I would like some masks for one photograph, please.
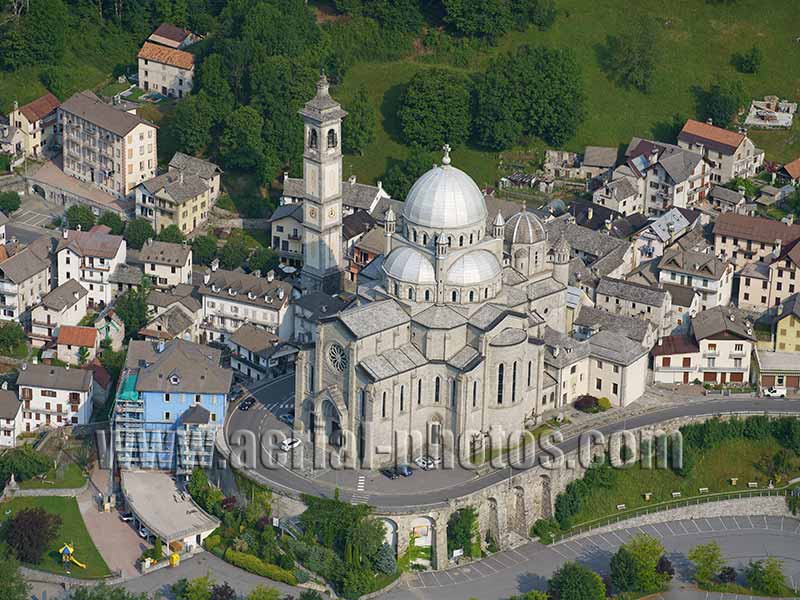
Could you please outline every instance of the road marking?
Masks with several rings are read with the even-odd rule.
[[[747,516],[749,523],[750,521],[751,528],[755,529],[755,526],[750,516],[749,515]]]
[[[781,519],[781,525],[780,530],[783,531],[784,531],[784,523],[785,517],[782,516]]]
[[[704,519],[709,528],[710,531],[715,531],[713,527],[711,525],[707,518]]]
[[[515,549],[511,549],[510,552],[519,557],[521,562],[528,560],[528,558],[524,555],[519,552]]]
[[[691,520],[690,522],[694,525],[697,530],[698,533],[701,533],[702,531],[698,525],[697,524],[695,520]]]
[[[567,560],[571,560],[571,557],[565,555],[559,551],[556,547],[552,546],[550,548],[557,554],[563,558]]]
[[[610,532],[624,545],[626,542],[614,531]]]
[[[664,522],[663,525],[665,525],[672,535],[676,535],[674,531],[672,529],[668,522]]]

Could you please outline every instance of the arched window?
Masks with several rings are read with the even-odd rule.
[[[457,292],[458,291],[453,290],[451,296],[453,302],[457,302],[457,297],[458,299]]]
[[[463,247],[464,243],[464,237],[462,234],[459,239],[459,246],[462,247]]]
[[[385,390],[382,395],[382,418],[386,418],[387,393]]]
[[[413,233],[413,240],[416,244],[417,240],[417,230],[414,230]]]
[[[400,386],[400,401],[399,408],[400,412],[404,412],[404,386]]]
[[[489,294],[489,289],[488,287],[484,289],[484,297],[485,299],[488,298]]]
[[[456,399],[457,401],[456,392],[456,382],[454,378],[452,381],[451,379],[451,404],[452,406],[456,406]]]
[[[470,290],[469,295],[469,301],[472,302],[474,301],[474,298],[475,294],[473,290]]]
[[[423,245],[427,245],[428,241],[428,238],[426,233],[423,233],[422,237],[422,241]]]
[[[476,379],[474,382],[473,380],[472,393],[472,406],[474,409],[477,405],[477,399],[478,383]]]
[[[527,387],[531,387],[532,373],[532,361],[528,361],[527,381]]]
[[[361,419],[365,418],[365,394],[363,389],[359,389],[359,412]]]
[[[309,149],[318,149],[318,135],[316,129],[311,129],[309,135],[308,145]]]
[[[435,379],[435,386],[434,397],[435,403],[439,403],[440,401],[440,378],[437,376]]]
[[[333,129],[329,129],[327,135],[327,149],[335,148],[338,143],[336,131]]]
[[[540,253],[536,252],[534,254],[534,265],[537,266],[539,265],[539,254]]]
[[[418,388],[417,392],[418,400],[418,405],[421,404],[422,400],[422,380],[421,377],[418,381]]]
[[[469,237],[469,241],[470,245],[473,244],[473,238],[474,234],[471,233]]]
[[[452,236],[448,236],[448,247],[452,247]]]
[[[517,361],[513,362],[512,377],[512,381],[511,400],[513,404],[516,400],[516,391],[517,369]]]
[[[409,300],[413,300],[414,295],[414,291],[413,288],[409,287],[407,291],[407,296]]]
[[[504,370],[504,366],[502,363],[498,365],[497,378],[497,404],[503,404]]]
[[[428,302],[430,301],[430,294],[431,296],[430,290],[426,289],[425,292],[425,301]]]

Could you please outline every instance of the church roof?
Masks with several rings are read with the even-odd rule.
[[[431,329],[451,329],[463,325],[468,322],[465,317],[448,306],[435,305],[426,309],[412,318],[414,322]]]
[[[390,329],[409,322],[410,318],[397,302],[390,300],[385,300],[352,308],[339,314],[336,318],[345,325],[350,332],[357,338],[367,337],[385,330]]]
[[[386,379],[425,365],[428,361],[413,344],[407,344],[398,348],[389,350],[377,355],[370,356],[359,362],[359,366],[375,381]]]

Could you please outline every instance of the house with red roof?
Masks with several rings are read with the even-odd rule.
[[[795,185],[800,184],[800,156],[798,158],[784,165],[780,170],[778,174],[780,177]]]
[[[81,352],[84,347],[86,350],[84,363],[88,363],[95,359],[96,353],[98,336],[97,331],[94,327],[88,327],[67,325],[63,325],[59,327],[57,339],[57,356],[60,361],[74,365],[81,364]]]
[[[22,148],[26,156],[40,156],[45,147],[57,138],[58,130],[57,109],[61,103],[52,93],[48,93],[20,107],[15,100],[13,109],[9,116],[9,124],[22,132],[23,136]]]
[[[678,145],[682,148],[702,154],[710,166],[710,178],[712,183],[723,184],[737,177],[753,177],[762,165],[764,160],[764,151],[757,148],[744,129],[733,131],[715,126],[710,119],[705,123],[689,118],[678,135]]]

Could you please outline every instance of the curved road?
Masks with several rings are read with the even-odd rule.
[[[338,487],[342,500],[367,502],[381,512],[403,511],[446,504],[448,499],[472,493],[485,487],[508,479],[520,470],[510,467],[498,469],[481,476],[474,476],[473,472],[461,469],[420,472],[412,478],[390,481],[367,471],[355,471],[357,475],[371,476],[371,485],[367,495],[355,485],[357,478],[350,471],[349,478],[336,474],[306,476],[281,465],[270,466],[258,461],[253,470],[263,482],[277,490],[305,493],[331,498]],[[667,408],[629,417],[596,429],[607,436],[613,432],[649,426],[680,417],[737,412],[789,412],[800,413],[800,399],[755,398],[696,400],[686,404],[672,405]],[[248,432],[257,439],[264,428],[277,428],[281,425],[267,410],[256,410],[272,399],[288,398],[293,392],[293,380],[289,378],[259,389],[255,394],[260,404],[246,412],[234,408],[227,418],[225,434],[229,444],[233,432]],[[581,434],[577,433],[555,446],[565,454],[578,448]],[[533,466],[539,463],[540,453]]]

